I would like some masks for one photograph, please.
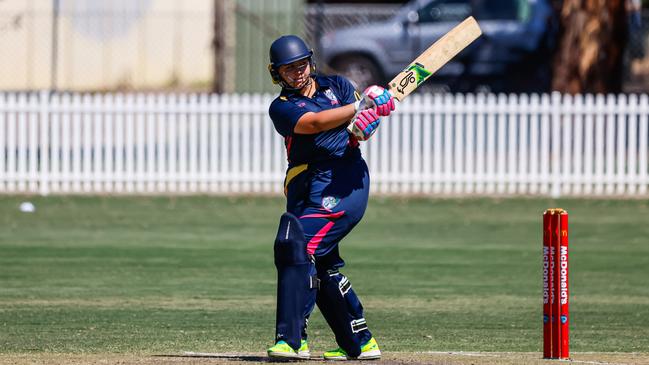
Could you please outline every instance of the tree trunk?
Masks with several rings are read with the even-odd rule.
[[[622,91],[623,66],[623,53],[627,43],[627,19],[625,7],[625,0],[564,0],[561,7],[560,18],[561,28],[559,38],[559,44],[554,60],[553,89],[562,92],[574,94],[579,93],[618,93]]]
[[[213,28],[214,32],[213,36],[214,62],[214,69],[212,91],[216,93],[220,93],[224,92],[225,86],[224,84],[225,80],[225,31],[224,26],[225,12],[223,2],[219,0],[214,0],[214,19]]]

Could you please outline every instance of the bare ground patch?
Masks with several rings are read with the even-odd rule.
[[[437,352],[399,353],[385,353],[381,360],[359,361],[351,361],[347,363],[368,365],[372,364],[393,365],[405,364],[410,365],[424,364],[441,365],[488,365],[552,364],[635,365],[649,364],[649,353],[573,353],[570,360],[543,360],[540,353],[525,353],[467,352]],[[8,354],[0,355],[0,365],[46,365],[56,364],[85,365],[102,365],[109,364],[130,365],[203,364],[207,365],[264,364],[272,362],[262,353],[199,353],[165,354],[70,354],[39,353],[35,354]],[[332,363],[317,359],[313,359],[309,361],[298,361],[304,363]]]

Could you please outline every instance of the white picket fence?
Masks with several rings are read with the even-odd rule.
[[[281,193],[286,163],[283,142],[266,114],[272,95],[118,94],[53,94],[41,93],[0,93],[0,193],[79,194],[182,194]],[[398,112],[384,121],[377,135],[363,145],[363,152],[370,167],[373,193],[393,194],[456,195],[646,196],[649,183],[648,163],[649,103],[647,95],[635,96],[487,95],[414,95],[398,106]]]

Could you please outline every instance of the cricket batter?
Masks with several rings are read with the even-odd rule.
[[[284,184],[288,211],[282,215],[274,245],[275,263],[278,273],[276,324],[276,344],[268,349],[268,356],[293,359],[310,358],[306,331],[308,318],[316,303],[334,333],[339,349],[323,353],[327,360],[378,359],[381,355],[378,345],[368,328],[363,313],[363,308],[348,279],[339,271],[345,264],[339,253],[339,243],[361,219],[367,206],[369,187],[368,167],[361,156],[358,140],[369,139],[379,126],[381,116],[387,116],[395,107],[392,94],[378,86],[370,87],[360,96],[345,77],[316,75],[312,50],[298,36],[288,35],[277,39],[271,44],[269,70],[273,81],[282,87],[281,94],[270,104],[269,113],[275,128],[284,138],[288,161],[288,168]],[[351,122],[354,129],[354,136],[346,129]]]

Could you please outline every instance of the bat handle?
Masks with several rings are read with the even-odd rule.
[[[353,122],[354,118],[352,118],[352,119],[348,125],[347,126],[347,130],[351,135],[355,136],[357,140],[362,141],[362,136],[359,136],[354,128],[354,124]]]
[[[391,88],[387,89],[387,90],[393,98],[396,106],[397,102],[401,102],[402,101],[398,98],[400,97],[399,94],[395,94],[394,90]]]

